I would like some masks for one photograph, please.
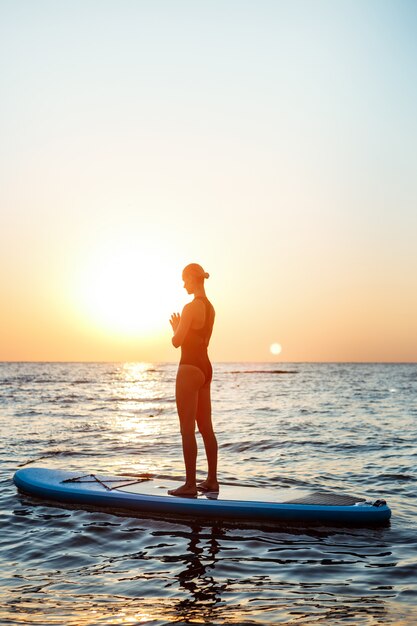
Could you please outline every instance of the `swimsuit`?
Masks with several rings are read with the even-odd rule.
[[[202,300],[205,305],[205,320],[203,326],[198,329],[190,328],[181,346],[181,354],[180,365],[191,365],[200,369],[205,377],[205,382],[203,387],[210,385],[212,378],[212,367],[208,356],[207,349],[213,326],[214,320],[214,310],[209,300],[205,297],[196,297],[195,300]]]

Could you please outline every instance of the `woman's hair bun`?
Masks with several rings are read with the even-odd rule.
[[[205,279],[209,278],[209,273],[205,271],[201,265],[195,263],[191,263],[184,268],[183,273],[184,274],[189,273],[199,278],[200,279]]]

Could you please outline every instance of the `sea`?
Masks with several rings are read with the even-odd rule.
[[[150,473],[182,479],[184,472],[175,397],[175,363],[34,363],[0,362],[0,414],[1,436],[0,463],[0,624],[80,626],[103,625],[227,624],[252,625],[277,624],[312,625],[417,625],[417,364],[291,363],[215,363],[212,390],[213,420],[219,443],[219,483],[282,488],[298,487],[386,499],[393,513],[389,525],[377,528],[277,525],[187,519],[169,519],[48,503],[19,493],[11,480],[17,468],[34,466],[103,473]],[[205,479],[206,465],[199,435],[198,478]]]

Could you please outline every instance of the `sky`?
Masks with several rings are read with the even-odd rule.
[[[216,324],[209,352],[213,361],[417,361],[417,4],[410,0],[88,0],[0,0],[0,361],[176,361],[179,355],[171,344],[170,314],[189,302],[181,280],[182,269],[188,262],[199,262],[211,274],[205,288],[216,309]],[[282,346],[278,355],[270,351],[272,343]]]

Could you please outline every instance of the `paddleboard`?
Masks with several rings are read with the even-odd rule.
[[[392,513],[383,499],[372,500],[343,494],[321,492],[305,489],[250,487],[235,485],[221,485],[219,493],[211,492],[202,493],[194,498],[177,497],[168,494],[168,490],[174,489],[181,484],[171,479],[151,475],[133,476],[126,475],[112,476],[99,473],[88,473],[31,467],[20,469],[14,474],[14,484],[24,493],[50,501],[82,505],[91,505],[106,510],[123,510],[155,514],[159,516],[184,516],[193,518],[241,520],[271,522],[321,523],[327,525],[370,526],[386,524]]]

